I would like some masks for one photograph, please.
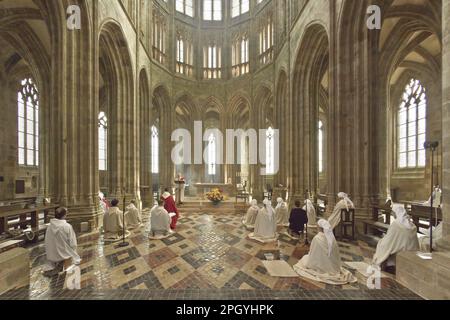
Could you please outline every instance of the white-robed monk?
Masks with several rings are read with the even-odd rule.
[[[129,230],[138,228],[142,225],[142,221],[141,214],[139,210],[136,206],[136,203],[133,199],[130,204],[126,208],[125,219],[127,227]]]
[[[244,226],[248,228],[254,228],[255,223],[258,215],[259,209],[258,203],[256,199],[253,199],[250,203],[251,206],[250,207],[247,212],[246,216],[243,222]]]
[[[172,234],[173,233],[170,227],[171,221],[171,217],[167,211],[164,207],[164,201],[158,199],[158,206],[154,207],[151,212],[150,222],[151,224],[150,237],[154,238],[159,237],[164,237]]]
[[[373,259],[373,264],[380,266],[383,262],[388,262],[388,265],[392,265],[391,261],[387,260],[398,253],[404,251],[416,251],[420,250],[416,226],[411,222],[403,205],[397,204],[393,206],[393,211],[395,215],[395,221],[391,224],[385,237],[380,240],[377,246],[376,252]]]
[[[254,233],[249,234],[249,238],[263,243],[273,242],[277,240],[277,234],[276,230],[277,228],[274,209],[273,209],[269,200],[265,199],[263,203],[264,207],[259,210],[255,223]]]
[[[354,205],[352,201],[350,199],[347,194],[346,194],[342,192],[338,194],[338,198],[341,199],[336,205],[331,216],[329,217],[328,221],[330,224],[333,231],[340,223],[341,221],[341,214],[342,210],[347,210],[354,209]]]
[[[77,242],[76,235],[71,225],[65,220],[69,211],[65,208],[58,208],[55,214],[55,218],[51,220],[46,232],[45,241],[45,246],[47,259],[51,267],[54,269],[63,267],[67,269],[70,265],[74,264],[78,265],[81,261],[81,259],[77,252]]]
[[[119,201],[115,198],[111,203],[112,207],[108,209],[108,212],[104,216],[103,220],[104,238],[110,240],[116,241],[121,239],[123,235],[123,213],[118,207]],[[130,234],[126,231],[128,236]],[[126,222],[125,224],[125,230],[126,228]]]
[[[357,279],[347,270],[342,268],[342,264],[338,245],[332,230],[331,226],[327,220],[321,219],[318,223],[318,230],[319,232],[312,241],[309,254],[304,256],[294,267],[294,270],[301,276],[316,281],[334,285],[343,285],[357,282]]]
[[[288,207],[286,203],[282,198],[278,198],[277,201],[277,205],[275,209],[277,225],[279,226],[288,227],[289,225],[289,214]]]
[[[315,208],[311,200],[307,199],[306,201],[305,199],[305,206],[302,208],[307,212],[308,222],[308,227],[315,228],[317,227],[317,223],[316,212]]]

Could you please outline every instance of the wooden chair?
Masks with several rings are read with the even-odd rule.
[[[245,200],[244,201],[244,203],[247,203],[249,201],[250,195],[247,191],[246,193],[246,189],[242,184],[238,184],[237,186],[236,203],[237,203],[239,199]]]
[[[355,224],[355,209],[350,209],[348,210],[348,211],[345,209],[341,210],[341,217],[340,230],[341,228],[340,237],[342,239],[347,239],[354,240],[356,239]],[[351,234],[346,233],[350,227],[351,231]]]

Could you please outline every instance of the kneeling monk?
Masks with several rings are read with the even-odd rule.
[[[76,235],[71,225],[65,220],[69,210],[65,208],[57,208],[55,215],[55,219],[50,220],[50,224],[46,231],[45,242],[46,255],[48,261],[54,269],[63,267],[67,268],[72,264],[80,264],[81,259],[77,252],[77,242]]]

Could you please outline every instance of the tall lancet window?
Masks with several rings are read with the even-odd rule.
[[[324,172],[324,126],[322,121],[319,121],[318,126],[318,169],[320,174]]]
[[[426,166],[426,153],[424,148],[424,144],[426,140],[426,126],[427,104],[426,89],[421,85],[420,80],[412,79],[406,87],[403,95],[401,104],[398,111],[397,124],[398,148],[398,168],[402,169],[409,168],[422,168]]]
[[[151,169],[153,174],[158,174],[159,172],[159,132],[156,126],[152,126],[151,131]]]
[[[108,166],[107,167],[108,143],[108,120],[106,115],[104,112],[100,112],[98,118],[98,140],[99,162],[99,170],[102,171],[106,171]]]
[[[37,90],[31,78],[26,79],[22,80],[20,88],[17,95],[18,117],[18,161],[19,165],[34,166],[39,166],[39,103]]]
[[[275,133],[273,128],[269,127],[266,132],[266,173],[269,175],[273,175],[275,172],[275,146],[274,137]]]
[[[208,174],[211,175],[216,175],[216,150],[217,152],[216,140],[215,135],[211,134],[208,141]]]

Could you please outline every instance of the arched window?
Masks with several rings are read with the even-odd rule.
[[[275,133],[272,127],[271,128],[270,126],[266,132],[266,172],[269,176],[275,173],[275,162],[274,164],[275,158],[275,152],[274,135]]]
[[[233,77],[237,77],[241,75],[249,73],[249,39],[247,35],[238,38],[233,42],[232,47],[232,71]]]
[[[422,168],[426,166],[426,153],[424,148],[424,144],[426,140],[426,122],[427,106],[426,89],[421,85],[420,80],[412,79],[406,87],[403,95],[401,104],[398,111],[397,124],[398,148],[397,146],[398,164],[398,168],[402,169],[407,168]]]
[[[99,170],[102,171],[106,171],[108,166],[107,167],[108,143],[108,120],[106,115],[104,112],[100,112],[98,118],[98,136],[99,164]]]
[[[208,142],[208,174],[211,175],[216,175],[216,153],[217,149],[216,144],[216,139],[215,137],[212,133],[209,137]]]
[[[182,35],[178,33],[176,43],[176,72],[182,74],[189,76],[193,76],[193,46],[192,41],[188,40]]]
[[[204,48],[204,66],[203,70],[205,79],[216,79],[221,78],[221,67],[222,69],[221,60],[221,48],[214,44],[212,44]]]
[[[322,121],[319,121],[318,126],[318,167],[319,173],[323,173],[324,171],[324,126]]]
[[[151,131],[151,162],[152,160],[151,166],[151,170],[153,174],[158,174],[159,172],[159,132],[156,126],[152,126]]]
[[[37,90],[31,78],[22,80],[20,89],[19,89],[17,98],[18,114],[18,161],[19,165],[35,166],[39,166],[39,103]]]

